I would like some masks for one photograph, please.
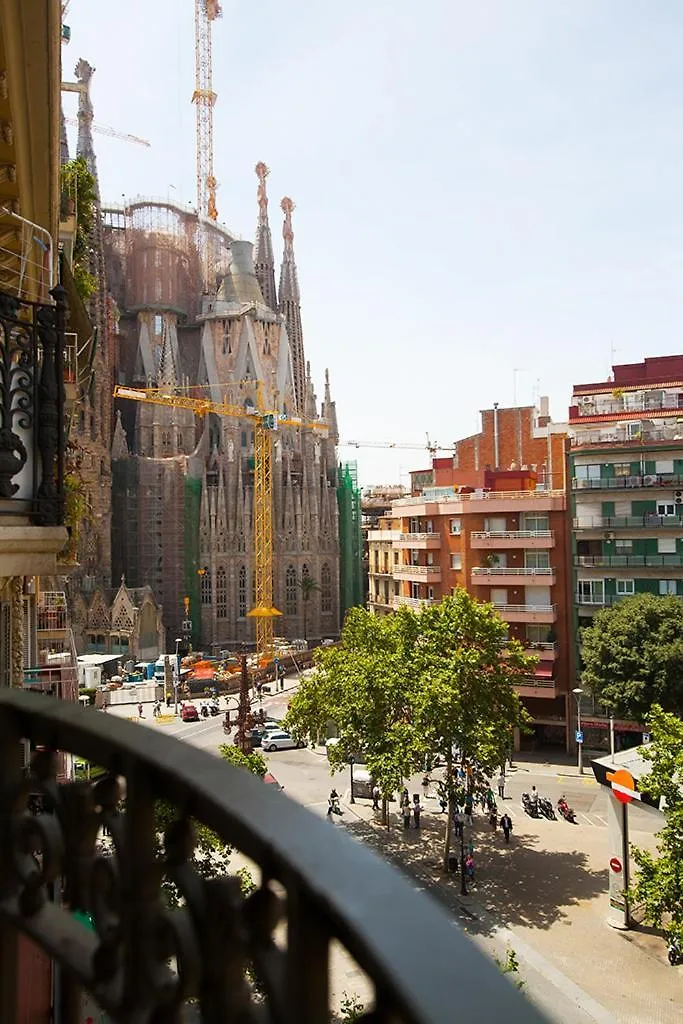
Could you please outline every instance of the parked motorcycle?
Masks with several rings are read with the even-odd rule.
[[[559,812],[565,820],[571,823],[575,823],[576,821],[575,813],[569,805],[564,797],[561,797],[557,805]]]
[[[671,966],[675,966],[683,960],[683,949],[679,941],[676,937],[672,937],[669,941],[667,951],[668,960]]]
[[[546,798],[539,798],[539,810],[542,815],[549,820],[556,820],[556,815],[551,801]]]
[[[207,707],[204,703],[201,707],[201,712],[200,712],[202,717],[205,718],[209,717],[209,712]]]
[[[210,706],[210,712],[211,716],[217,716],[219,713],[219,707],[217,703],[212,703]]]
[[[530,817],[539,818],[538,804],[534,801],[532,801],[528,793],[522,793],[522,808]]]

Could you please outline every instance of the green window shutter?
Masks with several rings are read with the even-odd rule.
[[[634,582],[635,593],[646,593],[659,594],[659,581],[654,579],[640,579],[636,578]]]
[[[683,459],[674,459],[674,473],[679,476],[683,476]]]
[[[602,555],[613,555],[616,553],[615,542],[614,540],[603,540],[602,549]]]
[[[644,464],[644,475],[656,475],[656,462],[648,460]]]
[[[614,465],[610,463],[608,464],[601,464],[600,475],[602,479],[614,477]]]
[[[602,517],[611,517],[615,515],[615,501],[602,501]]]
[[[630,463],[630,476],[640,476],[642,473],[642,464],[640,461],[636,461]]]
[[[676,552],[679,554],[683,553],[683,538],[677,538],[676,541]]]
[[[634,516],[644,516],[650,514],[656,514],[656,510],[657,504],[656,500],[639,500],[637,501],[632,501],[631,508],[631,514]]]
[[[657,553],[657,538],[646,538],[644,539],[633,539],[633,555],[648,555]]]
[[[680,580],[677,580],[677,596],[683,596],[683,580],[678,579]]]
[[[616,596],[616,578],[604,578],[604,584],[605,594],[609,596]]]

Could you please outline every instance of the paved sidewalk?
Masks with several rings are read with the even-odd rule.
[[[446,905],[474,940],[491,955],[504,958],[506,948],[515,949],[526,993],[551,1020],[565,1024],[673,1024],[680,1021],[683,1002],[683,972],[668,967],[663,941],[644,932],[619,932],[606,925],[607,872],[604,866],[606,835],[604,829],[573,828],[562,822],[529,821],[529,826],[517,816],[511,845],[507,848],[499,831],[494,834],[481,814],[467,834],[474,844],[478,878],[469,895],[461,897],[459,876],[445,876],[440,869],[445,815],[439,814],[435,801],[428,798],[422,818],[423,828],[405,833],[394,809],[388,834],[367,801],[345,802],[344,827],[382,854]],[[653,847],[653,835],[637,832],[631,837],[638,845]]]

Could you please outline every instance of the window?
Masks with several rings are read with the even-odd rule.
[[[297,615],[297,581],[296,572],[293,565],[289,565],[286,571],[285,578],[285,614],[290,615]]]
[[[631,477],[631,463],[614,463],[614,475],[617,477]]]
[[[658,553],[664,554],[669,553],[676,554],[676,537],[670,537],[663,538],[658,538],[657,546]]]
[[[451,569],[458,570],[462,569],[462,557],[461,553],[451,553]]]
[[[629,596],[635,594],[634,580],[630,579],[620,579],[616,581],[616,592],[618,597]]]
[[[396,566],[399,562],[399,554],[398,550],[393,552],[394,563]]]
[[[431,585],[428,588],[428,598],[429,600],[433,600],[435,595],[434,589]]]
[[[434,564],[434,558],[433,554],[431,551],[427,552],[427,564],[431,566],[432,565]]]
[[[656,474],[674,474],[674,464],[673,460],[657,460],[655,463],[655,470]]]
[[[604,604],[604,580],[600,579],[593,580],[578,580],[578,599],[580,604],[593,604],[600,605]]]
[[[310,575],[310,571],[308,566],[309,565],[305,564],[302,567],[301,574],[302,580],[304,579],[308,579]]]
[[[659,580],[659,594],[663,596],[670,595],[676,595],[677,590],[676,585],[676,580],[670,579],[672,580]]]
[[[540,550],[538,551],[532,550],[524,551],[524,560],[525,568],[532,569],[546,569],[550,568],[549,552]]]
[[[642,431],[642,425],[640,421],[631,421],[627,423],[627,434],[630,439],[640,438]]]
[[[321,574],[321,613],[332,613],[332,596],[331,575],[330,566],[326,563],[322,565]]]
[[[153,319],[153,328],[155,336],[159,336],[162,334],[163,320],[161,315],[155,315]]]
[[[505,532],[507,528],[507,521],[506,517],[487,517],[484,521],[484,532]]]
[[[507,588],[491,588],[490,597],[491,603],[495,606],[500,606],[507,605],[508,601],[508,593]]]
[[[433,522],[431,519],[426,521],[426,532],[431,534],[432,532],[433,534]]]
[[[675,503],[659,502],[657,504],[657,516],[675,516]]]
[[[450,533],[453,535],[460,535],[461,531],[461,518],[454,518],[450,520]]]
[[[602,475],[602,468],[600,464],[593,464],[589,465],[576,465],[575,469],[576,479],[585,481],[594,480],[599,480]]]
[[[226,573],[224,568],[219,568],[217,572],[216,585],[216,603],[217,609],[216,613],[218,619],[223,619],[227,617],[227,596]]]
[[[633,553],[633,539],[617,539],[615,542],[615,553],[621,555],[625,555]]]
[[[421,598],[420,591],[420,584],[414,582],[410,584],[411,588],[411,599],[417,600]]]
[[[209,568],[205,568],[201,577],[201,604],[211,604],[211,576]]]
[[[549,638],[550,634],[550,627],[545,624],[527,624],[525,632],[527,643],[546,643],[550,642]]]
[[[537,533],[542,532],[550,532],[550,526],[549,518],[548,514],[529,513],[525,513],[522,520],[521,529],[525,531]]]
[[[246,568],[243,564],[240,568],[238,576],[238,614],[239,618],[245,618],[247,613],[247,577]]]

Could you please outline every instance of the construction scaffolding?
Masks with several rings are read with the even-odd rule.
[[[353,461],[341,464],[337,492],[339,520],[340,568],[340,609],[342,623],[348,609],[363,605],[362,539],[361,520],[361,494],[357,481],[357,463]]]

